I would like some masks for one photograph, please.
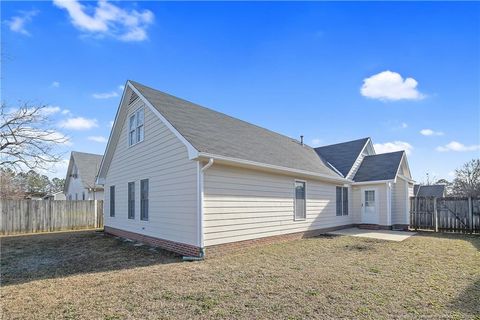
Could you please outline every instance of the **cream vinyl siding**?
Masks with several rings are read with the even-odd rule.
[[[392,224],[407,224],[406,214],[407,210],[408,188],[408,184],[405,180],[398,178],[396,183],[392,183]]]
[[[378,204],[377,211],[379,216],[378,225],[388,225],[388,220],[387,197],[387,188],[385,183],[379,183],[381,184],[364,185],[354,186],[352,192],[353,198],[352,196],[353,215],[354,223],[362,223],[361,216],[362,218],[362,193],[365,190],[376,189],[376,194],[375,192],[377,206]]]
[[[160,120],[148,107],[144,105],[141,99],[137,99],[128,109],[126,120],[122,125],[121,135],[114,152],[105,180],[105,225],[111,227],[187,244],[198,245],[197,208],[198,201],[197,194],[197,162],[189,160],[186,147]],[[132,146],[128,146],[128,123],[129,115],[140,107],[144,107],[144,140]],[[141,179],[149,179],[149,221],[140,221],[140,183]],[[135,219],[127,219],[127,188],[128,182],[135,182]],[[110,217],[109,204],[109,192],[111,184],[115,186],[115,217]]]
[[[204,237],[206,246],[310,230],[346,225],[352,223],[352,216],[336,216],[335,204],[336,196],[336,185],[319,181],[308,180],[293,176],[281,175],[215,164],[204,173]],[[294,212],[295,180],[306,181],[306,219],[301,221],[294,221]]]

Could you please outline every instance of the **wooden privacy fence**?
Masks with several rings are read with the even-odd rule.
[[[443,231],[448,232],[480,233],[480,198],[452,197],[432,198],[434,197],[410,197],[410,227],[416,229],[422,229],[433,230],[437,232]]]
[[[99,228],[103,228],[103,201],[99,200],[85,200],[75,201],[53,200],[8,200],[0,199],[0,235],[6,235],[26,233],[47,232],[57,231]]]

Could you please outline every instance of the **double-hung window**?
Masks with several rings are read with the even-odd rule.
[[[294,205],[295,203],[294,212],[294,219],[297,220],[305,220],[306,218],[306,183],[303,181],[295,181],[295,194]]]
[[[140,219],[146,221],[148,221],[148,213],[149,209],[148,204],[149,182],[148,178],[140,181]]]
[[[130,115],[129,120],[129,136],[128,134],[129,146],[130,146],[140,142],[144,140],[144,110],[145,109],[141,108],[136,111]]]
[[[348,215],[348,188],[346,187],[336,187],[336,215],[339,216],[344,216]]]
[[[115,186],[110,186],[110,200],[110,216],[113,217],[115,216]]]
[[[128,185],[128,218],[131,219],[135,219],[135,182],[129,182]]]

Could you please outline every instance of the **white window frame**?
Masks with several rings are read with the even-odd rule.
[[[129,147],[133,146],[143,141],[145,136],[145,113],[143,105],[130,114],[128,118],[128,134],[127,138]],[[139,118],[140,112],[143,116],[143,122],[139,123],[140,116]],[[132,126],[132,117],[133,119],[133,129]],[[133,134],[133,142],[131,137]]]
[[[350,199],[349,190],[348,186],[342,185],[336,185],[335,190],[335,215],[336,217],[340,217],[349,216],[350,214],[349,210],[350,208]],[[337,215],[337,197],[336,199],[337,193],[336,195],[337,188],[341,188],[341,215]],[[344,214],[344,192],[346,188],[347,196],[347,212],[348,213]]]
[[[293,193],[294,205],[294,216],[293,214],[294,221],[306,221],[307,217],[307,182],[306,180],[296,179],[295,178],[293,185],[294,188],[293,189],[294,195]],[[296,209],[296,186],[297,182],[304,183],[305,193],[305,216],[301,218],[297,218]]]

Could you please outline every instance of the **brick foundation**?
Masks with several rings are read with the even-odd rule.
[[[127,231],[106,226],[105,225],[104,230],[105,233],[141,242],[155,247],[159,247],[163,249],[177,253],[184,256],[192,256],[199,257],[201,252],[200,248],[192,245],[181,243],[149,236]]]
[[[409,230],[409,225],[407,224],[396,224],[392,226],[392,230],[410,231]]]
[[[312,230],[307,231],[266,237],[234,242],[210,246],[205,247],[205,256],[209,258],[222,255],[224,254],[242,250],[257,246],[275,243],[287,242],[289,241],[312,237],[313,237],[332,231],[353,227],[355,225],[351,224],[352,225],[346,225],[335,227]]]

